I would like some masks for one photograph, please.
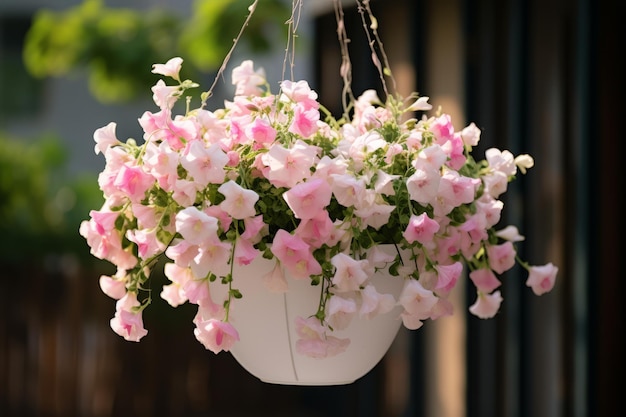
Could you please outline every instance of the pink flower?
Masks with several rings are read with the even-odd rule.
[[[139,166],[135,166],[123,165],[115,178],[114,185],[132,201],[137,202],[143,199],[147,191],[151,188],[154,183],[154,177],[147,173]]]
[[[158,80],[156,84],[152,87],[153,95],[153,100],[158,107],[162,109],[171,109],[174,105],[178,98],[176,93],[180,90],[178,86],[167,86],[163,80]]]
[[[501,296],[500,291],[496,291],[492,294],[488,294],[478,291],[477,296],[477,300],[473,305],[469,307],[469,311],[476,316],[482,319],[486,319],[494,317],[498,311],[503,300]]]
[[[287,98],[292,101],[302,106],[304,110],[312,109],[316,109],[320,106],[317,102],[318,94],[312,90],[307,82],[303,80],[295,82],[289,80],[285,80],[280,83],[281,90],[284,96],[281,99]]]
[[[224,168],[228,162],[228,157],[218,144],[214,144],[207,148],[199,141],[194,141],[189,146],[187,154],[180,159],[181,164],[189,173],[193,178],[195,182],[204,187],[210,183],[219,184],[223,182],[225,177],[225,172]]]
[[[441,180],[440,173],[434,169],[423,170],[425,169],[416,169],[416,171],[407,179],[406,184],[411,200],[415,201],[423,205],[427,205],[435,199],[439,188],[439,184]]]
[[[321,179],[313,179],[311,180],[297,184],[292,188],[283,194],[283,197],[293,212],[296,218],[301,219],[312,219],[318,216],[330,202],[332,193],[330,187],[327,182]]]
[[[454,263],[449,265],[442,265],[440,264],[436,266],[437,273],[438,279],[435,289],[441,291],[446,294],[454,287],[463,270],[463,265],[458,261]]]
[[[99,282],[101,290],[107,295],[112,298],[118,300],[122,298],[126,295],[126,271],[122,270],[118,270],[114,276],[101,275]]]
[[[334,295],[329,300],[327,304],[326,317],[330,326],[334,329],[341,330],[346,329],[349,325],[356,313],[357,309],[356,303],[353,299],[339,296],[340,295]]]
[[[241,265],[248,265],[259,255],[260,251],[254,247],[252,243],[247,240],[243,239],[238,239],[235,248],[235,252],[234,257],[236,264]]]
[[[164,64],[153,64],[153,68],[152,73],[159,74],[170,77],[180,82],[179,73],[182,67],[183,59],[179,57],[175,57],[170,59]]]
[[[273,128],[268,120],[264,118],[257,117],[252,120],[252,122],[245,127],[245,131],[246,135],[254,141],[258,148],[267,147],[273,143],[276,137],[276,130]]]
[[[374,285],[367,285],[361,292],[361,305],[358,316],[370,319],[377,315],[385,314],[392,310],[395,305],[395,300],[392,294],[382,294],[377,291]]]
[[[404,238],[410,243],[417,242],[424,244],[432,241],[435,233],[439,230],[440,226],[439,223],[432,219],[430,219],[426,213],[423,213],[418,216],[412,214],[407,227],[403,234]]]
[[[139,307],[140,303],[138,302],[136,293],[132,292],[127,292],[125,296],[118,300],[116,304],[116,311],[115,316],[111,319],[110,324],[113,331],[124,338],[125,340],[137,342],[147,334],[147,330],[144,328],[143,323],[141,310],[135,312],[135,307]]]
[[[369,262],[366,260],[357,260],[344,253],[339,253],[331,258],[331,262],[335,269],[335,273],[332,279],[332,282],[337,292],[341,292],[358,291],[360,287],[368,278],[367,270],[369,267]]]
[[[497,278],[491,269],[487,268],[482,268],[470,272],[469,275],[470,278],[478,290],[485,293],[490,293],[501,285],[501,282]]]
[[[488,245],[486,248],[490,268],[494,270],[496,273],[501,274],[510,269],[515,265],[515,257],[516,253],[514,248],[512,242],[508,241],[498,245]]]
[[[128,230],[126,234],[126,238],[137,245],[138,253],[139,257],[145,260],[161,252],[165,249],[165,244],[158,239],[157,234],[157,228],[150,229]]]
[[[97,129],[94,133],[93,137],[96,143],[94,149],[96,154],[99,154],[100,152],[105,153],[107,149],[111,147],[120,143],[116,136],[115,129],[116,131],[116,122],[111,122],[104,127]]]
[[[334,336],[330,336],[326,334],[326,328],[322,326],[317,318],[311,317],[304,319],[299,316],[296,320],[296,330],[299,338],[296,342],[296,351],[301,354],[315,358],[323,358],[335,356],[345,351],[350,343],[350,339],[340,339]]]
[[[481,133],[481,130],[472,122],[466,127],[461,131],[461,136],[463,143],[467,146],[472,147],[476,146],[479,142]]]
[[[437,304],[437,296],[431,291],[424,288],[420,282],[414,279],[408,279],[405,284],[398,300],[399,304],[403,307],[408,314],[415,317],[420,320],[425,320],[431,316],[433,307]]]
[[[243,233],[241,234],[241,238],[256,243],[260,239],[262,235],[267,234],[266,226],[263,220],[262,214],[257,216],[244,218],[244,225],[245,229]]]
[[[232,244],[220,241],[217,237],[206,240],[200,245],[198,253],[190,265],[193,272],[196,277],[204,278],[210,273],[220,277],[224,276],[229,273],[230,269],[229,261],[231,254]]]
[[[233,69],[232,74],[232,84],[236,86],[235,95],[240,96],[260,95],[262,92],[261,86],[266,83],[264,70],[262,69],[254,70],[253,65],[253,61],[249,60],[245,60],[238,66]]]
[[[524,236],[520,235],[518,228],[514,226],[510,225],[503,229],[496,231],[495,235],[507,241],[516,242],[525,240]]]
[[[171,262],[164,265],[164,274],[172,283],[168,285],[164,285],[160,296],[165,300],[173,307],[176,307],[185,303],[188,299],[185,290],[186,283],[195,278],[194,277],[190,269],[181,267]]]
[[[294,111],[294,118],[288,130],[291,132],[304,138],[309,138],[318,130],[317,123],[320,117],[319,111],[314,108],[305,109],[303,105],[296,105]]]
[[[515,175],[517,168],[515,164],[514,157],[512,153],[507,150],[501,151],[495,148],[491,148],[486,150],[485,155],[491,169],[502,172],[507,178],[511,176]]]
[[[268,152],[262,155],[263,164],[269,168],[266,174],[267,179],[278,187],[284,187],[291,188],[303,180],[311,177],[311,167],[314,165],[317,152],[317,148],[309,145],[301,141],[297,141],[292,147],[288,149],[276,143],[271,146]]]
[[[531,266],[529,269],[529,275],[525,285],[531,288],[535,295],[541,295],[552,290],[555,284],[556,276],[558,272],[558,268],[551,263],[541,266]]]
[[[225,200],[219,205],[221,209],[235,219],[242,219],[256,216],[255,204],[258,200],[259,196],[254,190],[245,189],[234,181],[230,180],[219,187],[218,192],[225,196]]]
[[[303,279],[308,278],[313,275],[319,275],[322,271],[321,267],[312,255],[309,245],[300,238],[289,233],[281,229],[275,235],[271,249],[272,252],[281,263],[295,279]]]
[[[318,248],[325,244],[333,245],[334,230],[335,226],[326,210],[321,210],[316,217],[302,220],[296,229],[294,234],[298,236],[308,244],[314,248]]]
[[[196,329],[194,329],[194,333],[198,341],[202,343],[206,348],[216,354],[222,351],[229,351],[236,342],[239,341],[239,335],[237,331],[230,323],[214,319],[210,319],[197,323]]]
[[[194,206],[190,206],[180,211],[176,214],[176,231],[180,233],[187,243],[198,245],[208,240],[216,237],[218,228],[218,222],[216,218],[208,215]]]

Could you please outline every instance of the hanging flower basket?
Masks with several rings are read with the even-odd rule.
[[[517,258],[515,244],[523,238],[514,226],[499,226],[507,184],[533,165],[533,158],[491,148],[481,160],[471,154],[482,133],[473,123],[457,131],[449,115],[433,111],[427,97],[389,95],[383,100],[372,90],[350,100],[343,117],[337,120],[325,110],[306,81],[283,80],[277,93],[272,92],[263,72],[248,59],[231,71],[236,95],[221,108],[206,110],[207,92],[196,109],[188,101],[181,112],[176,105],[196,83],[179,77],[183,60],[177,57],[153,67],[153,72],[165,76],[152,89],[157,111],[146,111],[139,120],[144,133],[142,142],[117,140],[114,121],[94,133],[96,153],[103,153],[107,163],[98,180],[106,201],[79,226],[94,255],[117,265],[117,274],[99,279],[103,292],[118,300],[110,327],[127,340],[138,341],[147,334],[141,315],[158,291],[148,289],[151,271],[165,259],[164,272],[171,282],[159,294],[174,307],[187,302],[198,306],[194,335],[211,352],[231,351],[237,360],[254,375],[267,382],[310,385],[350,383],[367,373],[384,355],[401,325],[416,330],[425,321],[454,313],[447,297],[466,271],[477,291],[476,301],[468,310],[480,318],[494,317],[502,301],[498,276],[518,263],[529,271],[526,283],[537,296],[552,289],[558,269],[553,265],[531,266]],[[373,347],[372,356],[366,359],[365,347]]]

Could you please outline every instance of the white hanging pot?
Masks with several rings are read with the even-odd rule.
[[[347,329],[332,331],[333,336],[351,339],[347,350],[335,356],[321,359],[308,357],[296,351],[297,334],[294,322],[298,316],[306,318],[317,311],[320,287],[311,285],[309,280],[297,280],[287,277],[289,289],[286,293],[272,293],[265,286],[261,278],[275,266],[275,261],[260,257],[248,265],[235,268],[233,286],[241,291],[244,298],[231,302],[230,321],[238,331],[240,339],[230,351],[236,360],[250,373],[265,382],[288,385],[339,385],[352,383],[366,374],[380,362],[394,340],[402,322],[399,316],[400,310],[397,306],[390,312],[370,319],[355,317]],[[397,300],[403,285],[403,279],[389,275],[386,271],[379,271],[371,279],[379,293],[392,294]],[[216,300],[225,294],[225,286],[220,283],[211,283],[211,290]]]

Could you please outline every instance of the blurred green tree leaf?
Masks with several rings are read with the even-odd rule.
[[[185,68],[191,78],[197,78],[197,73],[215,70],[220,66],[248,13],[249,2],[238,0],[195,0],[190,18],[186,19],[168,9],[155,8],[146,11],[127,8],[107,8],[101,0],[85,0],[81,5],[58,12],[44,9],[37,12],[26,38],[23,54],[26,69],[35,77],[64,76],[76,70],[87,70],[91,93],[101,102],[121,102],[130,100],[151,87],[158,78],[147,70],[155,63],[163,63],[175,56],[183,56],[189,64]],[[290,15],[290,10],[283,0],[261,0],[241,42],[253,52],[267,51],[271,47],[272,41],[285,28],[284,23]]]

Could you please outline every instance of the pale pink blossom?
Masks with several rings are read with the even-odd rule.
[[[508,177],[503,172],[499,171],[493,171],[482,176],[482,181],[485,187],[485,192],[494,198],[497,198],[507,190],[508,184]]]
[[[317,130],[317,122],[319,121],[320,117],[319,111],[315,108],[306,108],[300,105],[296,105],[294,111],[294,118],[288,130],[291,132],[304,138],[310,138]]]
[[[315,317],[310,317],[306,319],[297,316],[295,324],[298,337],[300,338],[296,341],[296,351],[301,354],[315,358],[323,358],[335,356],[345,351],[350,343],[350,339],[341,339],[334,336],[327,335],[327,329],[320,324],[319,320]]]
[[[292,235],[284,230],[280,229],[276,234],[273,241],[271,249],[272,252],[294,279],[307,279],[311,276],[320,274],[322,271],[321,266],[313,256],[307,243],[303,241],[300,237]]]
[[[96,154],[99,154],[100,152],[105,153],[107,149],[113,146],[117,145],[121,143],[116,136],[116,126],[117,126],[115,122],[111,122],[103,127],[96,130],[93,135],[94,140],[96,143],[94,149]]]
[[[358,291],[361,286],[368,278],[367,270],[369,267],[369,262],[366,260],[357,260],[344,253],[339,253],[331,258],[331,262],[335,269],[335,273],[332,279],[333,285],[337,292],[343,292]]]
[[[407,179],[406,184],[411,200],[415,201],[423,205],[428,205],[436,199],[441,178],[439,172],[433,169],[426,170],[422,169],[416,169],[416,171]]]
[[[218,277],[224,276],[229,273],[230,269],[229,261],[231,254],[232,244],[227,242],[222,242],[216,237],[203,242],[199,247],[199,251],[190,266],[195,276],[202,278],[207,276],[211,273]]]
[[[475,124],[476,123],[472,122],[461,131],[461,137],[465,146],[472,147],[478,145],[480,139],[481,131]]]
[[[114,185],[132,201],[137,202],[143,199],[146,193],[154,184],[154,177],[147,173],[139,166],[123,165],[115,178]]]
[[[189,243],[186,239],[177,239],[167,248],[165,252],[166,256],[174,261],[178,266],[183,267],[189,267],[198,253],[198,245]]]
[[[501,274],[510,269],[515,265],[515,258],[516,252],[512,242],[508,241],[498,245],[488,245],[486,248],[489,265],[496,273]]]
[[[266,176],[270,182],[279,187],[286,187],[290,188],[311,176],[311,167],[314,166],[317,152],[317,148],[309,145],[301,141],[297,141],[292,147],[288,149],[276,143],[272,145],[267,153],[263,154],[262,159],[264,165],[270,168]]]
[[[532,266],[528,269],[529,273],[526,283],[527,286],[531,288],[535,295],[541,295],[552,290],[553,289],[558,271],[558,267],[554,266],[551,262],[542,266]]]
[[[428,103],[429,97],[427,96],[421,96],[423,97],[418,97],[411,105],[407,107],[406,111],[427,111],[432,109],[432,104]]]
[[[238,265],[249,265],[260,254],[259,250],[255,248],[253,244],[247,240],[243,239],[238,239],[236,243],[234,257],[235,263]]]
[[[470,278],[476,287],[478,291],[485,293],[490,293],[501,285],[501,283],[496,276],[492,270],[488,268],[480,268],[469,273]]]
[[[236,329],[230,323],[215,319],[207,319],[209,320],[198,322],[194,330],[194,334],[199,342],[207,349],[216,354],[222,351],[229,351],[238,340],[239,342],[239,335]]]
[[[441,180],[439,184],[438,195],[441,198],[450,206],[457,207],[463,204],[468,204],[474,201],[477,188],[480,183],[480,179],[466,177],[459,174],[456,171],[448,170],[441,176]]]
[[[243,188],[234,181],[231,180],[219,186],[218,191],[226,198],[220,203],[219,207],[231,217],[235,219],[242,219],[256,216],[255,205],[259,198],[259,196],[255,191]]]
[[[218,228],[218,222],[216,218],[208,215],[194,206],[190,206],[178,212],[175,219],[176,225],[176,231],[180,233],[187,243],[198,245],[208,240],[216,237]]]
[[[450,114],[442,114],[434,120],[430,127],[430,131],[435,135],[436,143],[440,145],[444,144],[448,140],[452,139],[455,131],[452,122]]]
[[[161,298],[168,302],[172,307],[176,307],[185,303],[188,299],[184,288],[189,281],[193,279],[193,275],[190,269],[181,267],[174,263],[168,262],[164,267],[164,274],[172,283],[168,285],[164,285],[160,294]]]
[[[312,247],[318,248],[325,244],[332,246],[337,242],[333,239],[336,235],[334,232],[335,226],[326,210],[321,210],[316,217],[309,219],[305,219],[300,222],[294,233]]]
[[[153,64],[152,73],[167,76],[172,78],[180,82],[179,73],[183,64],[183,59],[179,57],[175,57],[170,59],[164,64]]]
[[[425,212],[419,215],[412,215],[406,229],[403,234],[403,235],[407,242],[412,243],[417,241],[422,244],[432,241],[435,233],[439,230],[440,226],[438,222],[430,218]]]
[[[241,64],[233,69],[232,74],[232,84],[236,86],[235,95],[239,96],[244,95],[242,96],[258,95],[262,93],[262,89],[259,87],[266,83],[265,71],[262,68],[255,70],[253,66],[253,62],[250,60],[244,60]]]
[[[495,235],[505,240],[513,242],[524,241],[525,237],[520,234],[518,228],[512,225],[510,225],[500,230],[496,231]]]
[[[206,186],[210,183],[216,184],[220,184],[224,181],[225,175],[225,167],[228,162],[228,157],[218,144],[210,145],[208,149],[199,141],[194,141],[189,146],[187,154],[180,159],[181,164],[189,173],[193,178],[195,182],[202,186]]]
[[[419,281],[412,279],[407,279],[398,300],[399,304],[403,307],[408,314],[415,317],[420,320],[428,319],[432,313],[433,308],[437,302],[437,296],[432,291],[425,289]]]
[[[320,106],[317,102],[318,94],[311,89],[307,81],[301,80],[296,82],[289,80],[285,80],[280,83],[280,87],[283,95],[281,98],[284,102],[286,97],[287,98],[292,101],[301,105],[305,110],[310,109],[316,109]]]
[[[374,189],[377,193],[389,196],[395,195],[394,184],[395,180],[401,176],[397,175],[393,175],[389,174],[382,170],[378,170],[376,173],[376,180],[374,184]]]
[[[400,315],[403,323],[403,326],[409,330],[416,330],[423,326],[423,319],[420,319],[419,316],[408,313],[405,309]]]
[[[321,179],[311,179],[311,180],[297,184],[292,188],[283,194],[283,197],[293,212],[295,217],[299,219],[312,219],[318,216],[330,202],[332,192],[330,187],[327,182]]]
[[[202,187],[201,185],[194,181],[183,179],[177,179],[174,184],[172,188],[172,199],[177,203],[183,207],[188,207],[193,205],[196,201],[197,193]]]
[[[271,125],[267,119],[259,117],[255,117],[245,128],[246,136],[250,138],[254,141],[258,148],[267,147],[273,143],[276,137],[277,132]]]
[[[458,261],[448,265],[442,265],[440,264],[435,267],[437,271],[438,280],[435,289],[438,292],[442,292],[445,294],[449,293],[456,284],[463,270],[463,265]]]
[[[396,302],[392,294],[382,294],[378,292],[375,286],[370,284],[365,286],[365,287],[361,292],[361,306],[359,310],[359,316],[370,319],[377,315],[386,314],[392,310],[396,303]]]
[[[347,328],[356,314],[357,310],[357,306],[354,299],[337,295],[333,295],[328,301],[326,308],[326,318],[329,324],[333,329],[342,330]]]
[[[335,197],[340,204],[346,207],[355,206],[359,205],[366,193],[366,186],[365,181],[361,178],[356,178],[348,174],[344,174],[338,175],[335,174],[331,175],[332,181],[332,190]]]
[[[267,234],[267,228],[262,215],[257,216],[244,218],[244,225],[245,231],[241,234],[241,238],[249,241],[253,243],[257,243],[261,238],[262,236]]]
[[[118,300],[122,298],[126,293],[126,285],[127,279],[126,270],[118,270],[115,275],[112,276],[102,275],[99,280],[99,284],[101,289],[105,294],[114,299]]]
[[[115,315],[110,321],[110,325],[113,331],[124,338],[125,340],[137,342],[147,334],[147,330],[144,328],[141,310],[136,310],[140,305],[137,299],[137,294],[133,292],[127,292],[124,296],[116,302],[116,311]]]
[[[157,228],[150,229],[128,230],[125,237],[130,241],[136,244],[138,251],[139,258],[146,260],[159,253],[165,249],[165,244],[158,239],[157,234]]]
[[[164,109],[171,109],[174,105],[178,98],[179,86],[167,86],[163,80],[158,80],[156,84],[152,87],[153,95],[153,101],[159,108]]]
[[[502,151],[496,148],[488,148],[485,153],[486,159],[488,162],[489,166],[492,170],[499,171],[506,175],[508,177],[515,175],[517,169],[515,163],[513,154],[507,150]]]
[[[503,300],[499,291],[489,294],[478,291],[477,294],[477,299],[473,305],[469,307],[469,311],[474,315],[482,319],[486,319],[494,317],[498,311]]]

